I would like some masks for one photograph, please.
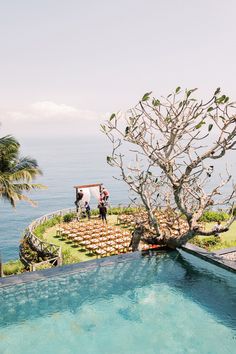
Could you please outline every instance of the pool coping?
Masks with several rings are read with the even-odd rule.
[[[107,257],[76,263],[68,265],[60,266],[48,269],[24,273],[0,278],[0,288],[28,283],[28,282],[44,280],[55,277],[70,274],[77,273],[83,271],[91,270],[99,266],[102,267],[112,265],[116,263],[123,262],[124,260],[129,261],[140,258],[143,255],[149,255],[154,252],[157,253],[167,252],[167,247],[153,250],[140,251]]]
[[[235,273],[236,271],[236,262],[226,259],[225,259],[221,256],[231,253],[236,252],[236,247],[232,247],[227,249],[218,250],[214,252],[210,252],[204,249],[194,245],[190,243],[186,243],[185,245],[181,246],[181,249],[202,259],[218,266],[227,270]]]
[[[122,262],[125,260],[129,261],[140,258],[143,255],[153,255],[153,253],[171,252],[171,249],[168,249],[165,247],[158,249],[153,249],[144,251],[140,251],[107,257],[68,265],[60,266],[54,268],[31,272],[23,273],[18,275],[14,275],[0,278],[0,288],[28,283],[34,281],[46,280],[46,279],[68,274],[71,274],[83,271],[91,270],[99,266],[103,267],[106,266],[112,265],[116,263]],[[227,253],[236,252],[236,247],[235,247],[214,252],[209,252],[204,249],[189,243],[180,247],[182,250],[206,261],[214,264],[220,267],[232,272],[236,273],[236,262],[224,259],[220,256]]]

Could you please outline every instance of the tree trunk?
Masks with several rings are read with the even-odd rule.
[[[148,244],[160,245],[161,246],[166,246],[172,249],[176,249],[176,248],[180,247],[186,243],[197,234],[196,233],[195,231],[188,231],[182,235],[176,236],[167,236],[169,237],[161,236],[156,236],[144,237],[143,236],[142,241]]]
[[[139,244],[143,235],[144,231],[144,227],[141,225],[142,226],[137,226],[132,233],[132,236],[131,241],[129,247],[133,248],[132,249],[132,252],[138,251]]]

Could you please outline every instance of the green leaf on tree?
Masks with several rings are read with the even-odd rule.
[[[187,99],[191,94],[193,92],[190,90],[186,92]]]
[[[214,95],[216,95],[221,92],[219,91],[221,90],[219,86],[214,93]]]
[[[129,133],[130,129],[131,128],[127,126],[125,129],[125,135],[127,135]]]
[[[214,108],[213,107],[209,107],[207,110],[207,112],[211,112]]]
[[[157,99],[153,99],[152,101],[152,105],[155,106],[156,106],[160,105],[160,101]]]
[[[220,115],[219,117],[223,120],[225,120],[225,117]]]
[[[109,121],[110,119],[110,121],[115,118],[116,114],[114,112],[110,117]]]
[[[147,94],[146,92],[142,98],[142,101],[147,101],[149,99],[152,92],[148,92]]]
[[[209,124],[208,129],[209,133],[212,129],[213,127],[213,124]]]
[[[187,99],[195,90],[196,92],[197,88],[193,88],[195,89],[186,90],[186,93]]]
[[[182,87],[177,87],[175,91],[176,94],[180,92],[181,88]]]
[[[217,105],[218,104],[222,104],[225,103],[225,99],[228,98],[224,95],[223,95],[217,99],[216,100]]]
[[[202,125],[206,124],[204,120],[202,120],[202,121],[198,123],[195,127],[196,129],[200,129],[202,126]]]

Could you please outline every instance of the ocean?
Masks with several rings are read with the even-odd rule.
[[[31,156],[37,159],[39,165],[43,172],[43,176],[37,178],[36,183],[41,183],[47,186],[47,190],[34,191],[29,195],[33,200],[37,202],[37,206],[33,207],[27,203],[23,202],[18,203],[15,210],[6,202],[0,201],[0,251],[4,262],[9,260],[18,258],[18,253],[19,241],[25,228],[35,219],[48,213],[61,209],[70,208],[74,208],[75,194],[74,185],[84,184],[101,183],[110,191],[110,202],[111,206],[124,205],[130,204],[128,189],[125,183],[116,179],[119,175],[119,171],[109,166],[106,161],[106,156],[111,154],[111,145],[105,135],[100,137],[54,138],[27,138],[21,140],[21,156]],[[229,171],[236,176],[235,155],[233,151],[227,158]],[[214,183],[221,171],[225,169],[225,160],[214,161],[215,168]],[[96,208],[98,202],[94,199],[91,199],[91,206]],[[225,191],[229,191],[230,185],[228,185]]]
[[[110,191],[110,205],[115,206],[120,204],[127,205],[130,203],[127,186],[113,177],[118,177],[118,171],[114,168],[110,167],[106,162],[106,156],[111,153],[111,146],[106,137],[97,137],[57,138],[53,139],[45,138],[26,139],[20,140],[21,146],[21,155],[35,157],[44,175],[36,179],[35,183],[41,183],[47,186],[47,190],[34,191],[28,195],[37,202],[37,206],[33,207],[27,203],[23,202],[19,202],[14,210],[7,202],[0,201],[0,251],[4,262],[9,260],[18,258],[18,253],[19,241],[25,228],[35,219],[43,215],[60,209],[69,208],[74,208],[75,194],[74,185],[96,183],[103,183],[106,188]],[[96,208],[97,202],[95,199],[91,198],[91,206]]]

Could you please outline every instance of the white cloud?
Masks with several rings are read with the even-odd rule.
[[[58,104],[54,102],[50,101],[39,101],[32,104],[20,110],[10,111],[0,113],[0,119],[4,121],[4,120],[21,121],[44,121],[50,119],[58,121],[69,120],[96,120],[101,116],[96,112],[88,110],[81,110],[77,108],[64,104]]]
[[[31,106],[32,111],[45,117],[49,117],[66,116],[75,116],[79,114],[79,113],[78,109],[74,108],[74,107],[63,104],[58,104],[54,102],[50,101],[43,101],[39,102],[34,102]]]
[[[88,130],[98,131],[100,123],[104,120],[104,115],[94,111],[88,110],[83,110],[76,107],[67,105],[63,103],[56,103],[52,101],[39,101],[31,104],[20,109],[12,110],[0,109],[0,120],[4,133],[12,132],[13,130],[17,132],[24,132],[25,135],[29,131],[31,135],[33,132],[42,131],[46,134],[50,134],[51,131],[55,134],[64,133],[74,133],[73,129],[79,128],[80,132],[85,134]]]

